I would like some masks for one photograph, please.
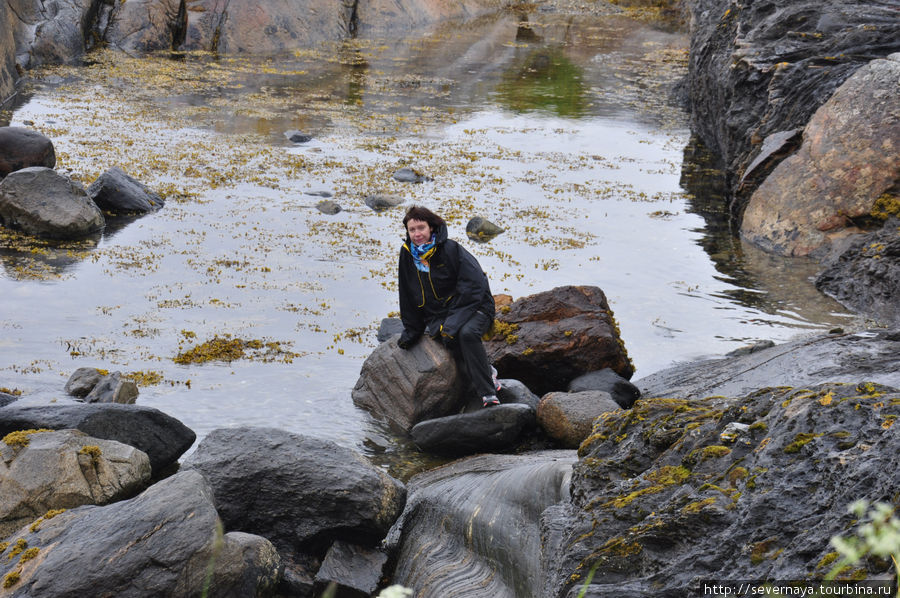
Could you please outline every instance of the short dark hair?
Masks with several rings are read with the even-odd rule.
[[[413,205],[408,209],[403,219],[404,228],[407,228],[409,221],[414,219],[426,222],[435,233],[441,226],[445,225],[445,221],[441,217],[425,207]]]

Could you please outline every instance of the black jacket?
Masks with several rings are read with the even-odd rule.
[[[399,262],[399,298],[401,318],[404,329],[399,343],[411,344],[424,333],[434,336],[442,334],[455,338],[460,328],[479,310],[493,320],[495,313],[494,301],[487,278],[476,259],[458,243],[448,238],[447,226],[443,225],[436,233],[436,249],[429,262],[429,272],[421,272],[416,268],[411,251],[411,242],[408,236],[400,251]]]

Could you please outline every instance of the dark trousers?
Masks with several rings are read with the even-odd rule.
[[[492,319],[478,310],[459,330],[453,353],[457,363],[465,377],[469,381],[470,389],[479,397],[496,395],[496,390],[492,381],[491,367],[484,348],[482,337],[491,328]]]

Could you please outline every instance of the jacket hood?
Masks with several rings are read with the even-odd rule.
[[[446,241],[448,237],[448,228],[446,223],[440,226],[435,232],[435,245],[439,245]],[[411,240],[408,233],[405,238],[405,243],[408,249],[412,246]]]

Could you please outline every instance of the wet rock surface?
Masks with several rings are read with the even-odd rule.
[[[777,345],[734,358],[714,359],[675,366],[635,381],[645,397],[664,397],[696,399],[712,396],[741,396],[754,390],[771,386],[813,385],[828,382],[844,382],[854,384],[864,380],[900,388],[900,330],[871,330],[849,334],[817,336]]]
[[[900,286],[900,220],[892,218],[878,231],[852,238],[844,249],[835,256],[825,261],[825,268],[815,280],[816,287],[852,309],[893,326],[900,326],[900,302],[897,297]]]
[[[604,413],[620,410],[619,406],[608,392],[594,390],[570,393],[560,392],[551,392],[542,397],[537,409],[538,422],[548,435],[559,443],[561,448],[577,448],[590,435],[593,421]]]
[[[587,373],[573,380],[568,386],[567,391],[573,393],[591,390],[597,390],[609,393],[612,399],[622,408],[630,408],[641,395],[640,390],[634,384],[607,368],[602,370]]]
[[[592,437],[581,446],[571,485],[574,516],[565,532],[554,531],[559,544],[547,546],[549,555],[559,555],[549,566],[557,583],[544,595],[573,598],[580,589],[575,573],[597,568],[587,595],[600,597],[702,595],[702,579],[821,579],[829,569],[830,537],[849,533],[854,517],[846,508],[857,499],[892,502],[899,479],[898,436],[891,426],[900,413],[900,391],[871,383],[768,388],[735,398],[713,397],[697,400],[673,399],[641,399],[632,410],[609,414],[595,425]],[[864,579],[891,578],[888,562],[859,564],[855,574]]]
[[[555,390],[565,390],[570,382],[577,376],[608,367],[627,379],[633,374],[633,367],[618,333],[614,318],[602,289],[590,286],[565,286],[519,299],[506,308],[498,308],[493,336],[485,344],[487,355],[502,377],[519,380],[539,396]]]
[[[20,230],[30,235],[58,239],[79,239],[101,231],[105,224],[103,215],[80,184],[47,167],[28,167],[10,174],[0,182],[0,224],[9,228]]]
[[[87,188],[87,193],[100,209],[118,214],[146,213],[161,209],[164,205],[164,200],[140,182],[127,174],[120,167],[111,167]]]
[[[900,178],[900,52],[882,60],[874,60],[858,69],[814,114],[803,132],[803,142],[798,151],[781,162],[752,195],[743,217],[741,232],[750,241],[767,250],[784,255],[806,255],[821,250],[835,240],[860,231],[856,223],[869,217],[875,209],[875,204]]]
[[[415,444],[424,451],[442,455],[457,456],[507,449],[512,447],[523,431],[535,423],[535,411],[531,406],[520,404],[502,404],[494,407],[482,408],[478,411],[422,421],[414,426],[410,433]]]

